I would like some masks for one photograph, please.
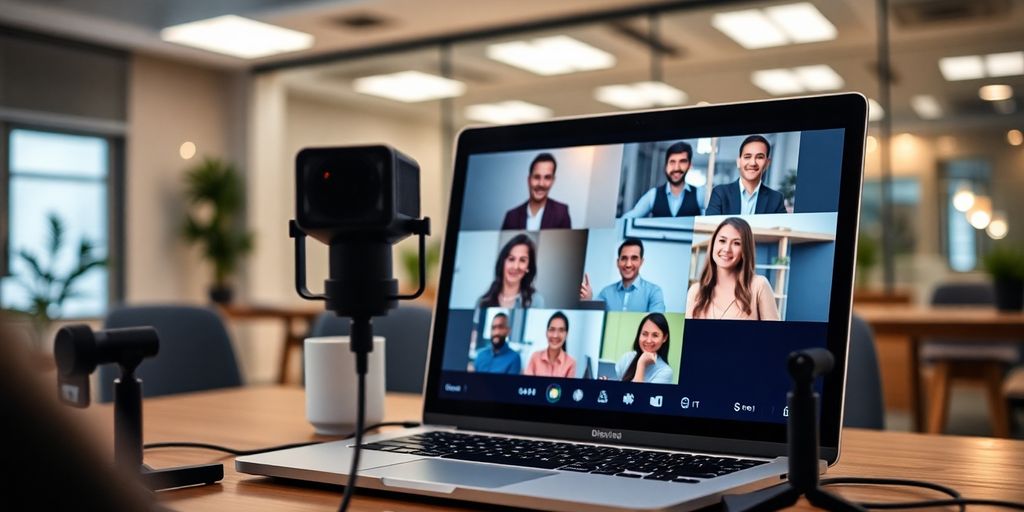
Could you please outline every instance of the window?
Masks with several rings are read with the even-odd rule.
[[[968,272],[976,269],[984,242],[983,232],[975,229],[968,221],[965,212],[957,209],[953,199],[959,194],[967,193],[973,203],[975,197],[986,196],[988,192],[991,170],[991,164],[985,160],[971,159],[963,159],[946,162],[943,170],[945,185],[943,192],[945,196],[943,203],[944,215],[940,214],[945,220],[943,228],[944,253],[951,269],[958,272]]]
[[[53,263],[56,276],[66,276],[75,265],[80,242],[85,238],[95,246],[94,254],[100,258],[108,257],[109,249],[109,219],[108,198],[110,187],[112,144],[106,137],[15,128],[6,131],[7,162],[8,254],[9,275],[0,280],[0,306],[7,308],[28,309],[31,295],[23,283],[34,281],[34,273],[28,262],[18,254],[23,251],[36,255],[44,267]],[[80,277],[75,284],[76,294],[65,301],[61,310],[50,312],[63,317],[97,316],[105,313],[109,295],[108,268],[97,266]],[[50,230],[48,217],[55,215],[64,227],[62,245],[51,263]]]

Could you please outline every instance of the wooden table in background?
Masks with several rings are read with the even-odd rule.
[[[855,305],[854,312],[870,324],[875,334],[905,337],[910,343],[909,369],[911,410],[915,429],[921,432],[925,426],[920,367],[920,343],[927,338],[962,339],[966,343],[976,340],[984,342],[1003,340],[1009,343],[1024,343],[1024,312],[1000,312],[993,308],[964,306],[936,307],[922,307],[906,305]]]
[[[846,429],[844,433],[840,463],[829,470],[829,476],[862,476],[915,478],[953,486],[967,497],[1024,501],[1024,441]],[[145,442],[178,441],[207,442],[245,449],[318,439],[304,417],[304,392],[296,387],[272,386],[240,388],[147,399],[145,403]],[[337,510],[342,488],[295,483],[235,472],[232,457],[199,449],[161,449],[147,451],[144,461],[155,468],[220,461],[225,463],[225,478],[220,484],[159,492],[160,502],[176,510],[198,511],[263,510],[316,511]],[[356,493],[351,510],[441,511],[456,508],[481,509],[485,506],[452,502],[424,501],[416,496]],[[389,394],[386,399],[385,420],[419,420],[422,402],[419,395]],[[921,492],[887,490],[866,486],[840,489],[841,494],[856,500],[892,500],[923,499]],[[83,411],[98,421],[112,422],[109,405]],[[801,510],[814,510],[803,500],[796,507]]]
[[[225,317],[232,320],[237,319],[274,319],[282,321],[285,331],[279,368],[278,383],[283,384],[288,382],[288,371],[291,354],[296,347],[301,351],[303,342],[314,319],[324,310],[305,307],[294,307],[259,305],[248,305],[229,304],[219,306]]]

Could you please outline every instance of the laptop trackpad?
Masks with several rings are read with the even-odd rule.
[[[389,487],[399,487],[450,493],[459,487],[495,488],[557,474],[556,472],[504,466],[495,466],[440,459],[427,459],[379,468],[365,472],[368,476],[375,474],[380,476],[383,484]]]

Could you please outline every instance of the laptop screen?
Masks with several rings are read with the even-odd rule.
[[[825,346],[845,355],[845,339],[828,340],[847,328],[864,118],[834,118],[800,126],[742,121],[743,104],[729,110],[721,107],[572,120],[553,130],[551,124],[467,130],[460,138],[427,398],[460,414],[502,415],[498,410],[529,415],[512,419],[598,424],[639,425],[681,433],[703,433],[717,425],[767,425],[776,439],[787,418],[786,395],[791,385],[784,366],[790,351]],[[841,217],[842,198],[854,210]],[[784,105],[788,102],[765,102],[749,108]],[[716,114],[714,122],[688,123]],[[829,391],[841,394],[841,365],[838,384]]]

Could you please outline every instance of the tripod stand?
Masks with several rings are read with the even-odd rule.
[[[837,512],[862,512],[867,510],[819,487],[819,449],[818,404],[820,398],[813,388],[815,378],[831,371],[834,362],[831,354],[825,349],[810,349],[790,354],[788,368],[794,386],[788,394],[789,417],[787,430],[788,440],[788,482],[748,494],[726,496],[722,500],[728,512],[763,512],[774,511],[794,504],[802,495],[813,505],[826,510]]]

